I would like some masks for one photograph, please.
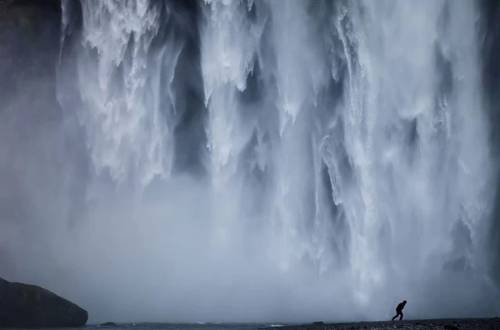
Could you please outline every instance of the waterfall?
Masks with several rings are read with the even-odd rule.
[[[92,161],[97,170],[106,169],[114,180],[119,181],[134,175],[143,184],[147,184],[155,176],[168,176],[172,165],[173,146],[171,142],[173,126],[176,120],[175,99],[170,86],[182,47],[182,41],[175,40],[174,36],[166,36],[162,45],[152,49],[154,39],[158,36],[160,27],[164,26],[160,20],[168,20],[169,13],[162,13],[160,4],[151,4],[147,1],[105,1],[83,1],[81,7],[82,13],[81,56],[77,64],[77,88],[81,93],[82,111],[78,112],[79,120],[86,130],[88,139],[87,143]],[[72,5],[66,1],[63,6],[68,7]]]
[[[169,269],[176,269],[169,281],[185,281],[183,290],[155,275],[155,289],[178,298],[191,286],[232,310],[228,319],[288,318],[298,320],[312,318],[387,317],[394,303],[406,296],[415,316],[431,316],[437,305],[444,314],[488,311],[475,303],[492,300],[496,291],[488,275],[487,231],[492,217],[496,178],[489,137],[489,122],[482,102],[477,4],[470,1],[335,1],[207,0],[203,2],[88,0],[63,2],[63,34],[58,89],[59,101],[67,117],[78,123],[91,167],[87,196],[103,196],[101,211],[90,212],[88,221],[104,228],[123,227],[152,244],[139,249],[143,255],[154,254]],[[108,197],[112,203],[122,198],[133,202],[119,206],[121,215],[133,216],[133,220],[118,220],[106,225]],[[219,309],[197,301],[194,317],[224,317]],[[212,283],[195,279],[186,272],[202,272],[214,278]],[[172,256],[184,253],[189,261]],[[289,305],[276,303],[285,296]],[[177,315],[173,306],[167,315]],[[250,305],[254,312],[243,312]]]

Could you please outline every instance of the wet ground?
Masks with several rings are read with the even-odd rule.
[[[333,324],[319,323],[304,325],[287,326],[280,329],[293,330],[327,330],[368,329],[372,330],[381,329],[437,329],[443,330],[472,329],[478,330],[489,329],[496,329],[500,330],[500,318],[492,318],[490,319],[453,319],[431,320],[419,320],[397,321],[370,322],[348,323],[337,323]]]

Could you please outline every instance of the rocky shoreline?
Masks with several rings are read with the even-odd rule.
[[[439,319],[419,320],[397,321],[362,322],[354,323],[334,323],[330,324],[326,323],[318,322],[311,324],[284,326],[283,328],[287,330],[347,330],[368,329],[372,330],[393,329],[407,329],[418,330],[422,329],[451,330],[491,330],[500,330],[500,318],[489,318],[487,319]]]

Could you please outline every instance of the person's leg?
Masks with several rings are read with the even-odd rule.
[[[394,321],[398,315],[397,313],[392,319],[392,321]]]
[[[402,320],[403,318],[403,313],[401,312],[398,314],[400,315],[399,320]]]

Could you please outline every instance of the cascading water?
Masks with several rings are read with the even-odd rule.
[[[490,301],[496,291],[487,274],[486,233],[492,213],[495,175],[488,137],[489,126],[482,103],[476,24],[478,10],[472,1],[243,1],[215,0],[196,3],[169,1],[81,1],[81,6],[70,0],[63,1],[63,31],[58,94],[67,118],[77,121],[92,170],[85,179],[88,215],[78,244],[83,245],[96,232],[114,230],[110,245],[97,243],[109,252],[93,261],[112,274],[116,268],[134,274],[119,282],[125,287],[134,286],[137,279],[145,281],[127,296],[128,289],[109,289],[120,298],[159,296],[148,314],[156,318],[238,320],[388,317],[396,301],[408,298],[414,316],[443,316],[449,313],[489,313],[489,308],[477,301]],[[134,273],[128,259],[119,255],[125,249],[146,273]],[[118,310],[106,307],[120,317],[130,306]],[[437,305],[440,315],[433,315]]]

